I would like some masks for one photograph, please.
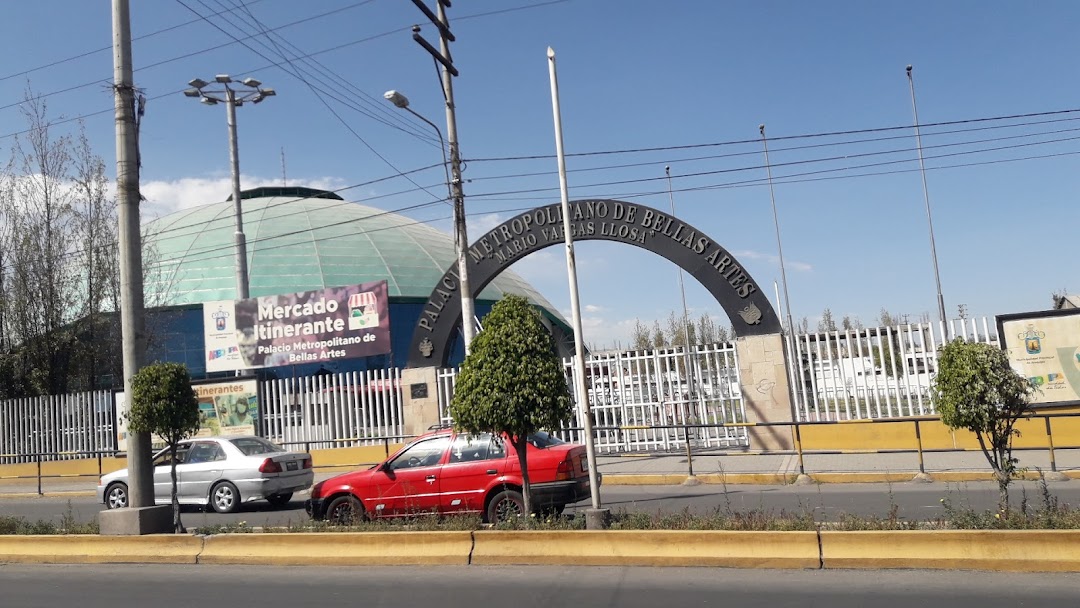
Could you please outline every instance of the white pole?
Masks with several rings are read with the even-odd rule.
[[[585,381],[584,346],[573,242],[571,230],[566,172],[555,58],[555,51],[550,46],[547,50],[555,132],[555,138],[560,184],[564,235],[565,241],[575,347],[575,383],[579,401],[582,405],[587,458],[589,473],[592,508],[597,510],[601,508],[592,423],[592,416],[588,393]]]
[[[921,141],[921,137],[912,72],[913,67],[909,64],[906,68],[913,110],[914,125],[923,191],[928,223],[931,252],[937,293],[939,320],[943,327],[947,322],[947,317],[944,302],[939,271],[928,190]]]
[[[787,320],[787,329],[788,333],[793,335],[794,329],[790,306],[790,299],[783,253],[782,249],[777,209],[775,203],[775,197],[767,144],[767,139],[765,133],[765,124],[760,124],[759,129],[762,139],[767,171],[769,189],[777,241],[779,261],[781,273],[781,281],[784,293],[784,303]]]

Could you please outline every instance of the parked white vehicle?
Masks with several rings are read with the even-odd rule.
[[[177,494],[179,504],[211,506],[218,513],[234,512],[241,503],[265,499],[274,507],[287,505],[295,492],[311,488],[314,477],[311,457],[308,453],[289,451],[265,439],[251,436],[193,438],[180,443],[177,449]],[[128,468],[101,476],[96,498],[110,509],[128,507]],[[170,504],[172,483],[169,449],[153,455],[155,504]]]

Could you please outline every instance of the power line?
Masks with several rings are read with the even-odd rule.
[[[0,82],[42,70],[87,57],[96,54],[113,50],[111,45],[92,50],[51,62],[0,77]],[[198,18],[158,30],[132,39],[132,42],[153,37],[154,36],[181,28],[199,22]],[[255,4],[264,0],[250,0],[248,4]],[[217,16],[222,13],[216,13],[212,16]],[[228,9],[231,11],[236,9]]]
[[[234,38],[234,42],[207,48],[171,58],[135,69],[135,72],[155,67],[215,50],[240,42]],[[63,89],[35,95],[35,97],[46,98],[100,84],[110,86],[112,81],[108,79],[99,79],[92,81],[67,87]],[[274,29],[286,28],[321,18],[370,2],[372,0],[365,0],[349,6],[339,8],[317,15],[309,17],[280,26]],[[27,102],[24,100],[19,102],[10,103],[6,105],[0,106],[0,111],[23,105]],[[211,16],[223,15],[221,13],[215,13]]]
[[[584,157],[703,148],[757,143],[759,139],[745,139],[720,142],[611,150],[596,151],[568,154],[565,156]],[[1080,108],[969,119],[920,124],[920,128],[966,124],[1075,113],[1080,112]],[[781,141],[882,132],[911,129],[912,125],[884,127],[794,135],[771,138],[776,141]],[[468,159],[466,162],[493,162],[531,160],[552,160],[555,155],[531,155],[527,156],[497,157]]]
[[[935,159],[997,151],[1078,140],[1080,136],[1076,136],[1037,142],[1033,142],[975,150],[950,153],[924,157],[928,159]],[[894,150],[882,152],[871,152],[841,156],[774,163],[773,167],[795,166],[823,162],[830,162],[855,158],[899,153],[907,150]],[[698,172],[679,175],[679,179],[757,170],[765,169],[764,165],[749,166]],[[592,188],[659,181],[665,178],[659,177],[642,178],[611,181],[580,185],[575,188]],[[558,186],[520,190],[473,194],[472,198],[522,193],[547,192],[557,190]],[[857,166],[856,168],[910,162],[914,162],[918,159],[903,159]]]
[[[300,58],[304,52],[282,35],[267,28],[246,5],[242,5],[245,12],[249,15],[249,20],[239,15],[238,19],[246,25],[253,27],[262,32],[273,47],[273,52],[289,63],[292,68],[309,76],[321,85],[320,90],[340,103],[385,125],[408,134],[430,145],[437,146],[437,142],[426,132],[402,117],[401,113],[391,112],[385,107],[386,103],[376,102],[372,96],[323,64],[319,60],[310,57]],[[359,96],[365,107],[360,107],[349,99],[338,96],[333,90],[334,85],[342,85]],[[275,38],[281,41],[297,58],[292,59],[283,51]],[[294,61],[300,62],[313,66],[316,74],[297,65]],[[268,45],[256,38],[264,49],[271,51]],[[209,8],[204,0],[199,0],[200,4]],[[241,26],[231,23],[234,27],[243,30]],[[217,0],[218,6],[223,4]],[[369,3],[375,0],[365,0]]]
[[[318,89],[298,72],[290,74],[300,80],[314,92],[316,92],[316,97],[339,122],[371,152],[388,166],[408,181],[434,197],[435,195],[409,177],[379,152],[358,133],[340,115],[322,96],[317,93]],[[203,18],[206,22],[226,35],[236,39],[236,37],[207,18]],[[247,44],[237,39],[243,46],[268,61],[273,61]],[[200,14],[182,0],[175,0],[195,14]],[[286,58],[286,62],[292,67],[292,61]]]
[[[690,157],[673,157],[647,161],[571,169],[567,172],[578,173],[663,165],[748,156],[757,156],[760,151],[748,151]],[[891,136],[775,148],[773,152],[787,152],[899,140],[909,140],[911,135],[895,135]],[[1080,117],[1067,118],[1002,125],[987,126],[958,129],[927,134],[928,137],[993,130],[1015,128],[1027,126],[1080,121]],[[468,181],[472,182],[554,175],[557,171],[537,171],[521,173],[473,177]],[[1074,131],[1075,129],[1043,131],[1013,137],[1033,136]],[[982,141],[993,141],[1004,138],[969,141],[951,144],[960,145]],[[913,146],[907,151],[915,151]]]

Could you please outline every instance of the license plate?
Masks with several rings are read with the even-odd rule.
[[[298,469],[298,463],[295,461],[291,461],[286,463],[286,470],[293,471]]]
[[[588,463],[587,459],[583,457],[583,458],[580,459],[580,465],[581,471],[586,472],[589,470],[588,467]]]

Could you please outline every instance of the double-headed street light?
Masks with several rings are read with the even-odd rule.
[[[184,95],[194,98],[207,105],[215,105],[222,102],[226,103],[229,138],[232,182],[232,193],[235,217],[236,270],[237,292],[238,299],[249,298],[246,244],[243,228],[235,108],[249,101],[256,104],[268,97],[276,95],[276,91],[271,88],[263,88],[261,82],[253,78],[247,78],[241,81],[235,81],[228,75],[216,75],[212,83],[197,78],[188,82],[192,88],[184,91]]]
[[[460,168],[460,158],[457,149],[455,132],[451,132],[451,155],[448,163],[446,147],[442,133],[438,126],[409,107],[409,99],[397,90],[389,90],[383,96],[396,107],[407,111],[433,128],[438,135],[443,156],[449,196],[453,200],[455,236],[455,248],[458,260],[458,277],[461,300],[462,316],[462,330],[465,353],[469,354],[472,340],[475,334],[475,313],[468,272],[467,258],[468,240],[465,222],[464,197]]]

